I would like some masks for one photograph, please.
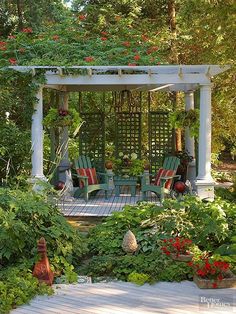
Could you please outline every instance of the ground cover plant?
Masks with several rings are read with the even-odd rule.
[[[223,251],[224,244],[229,243],[235,235],[236,209],[235,205],[225,201],[217,200],[211,203],[205,203],[198,199],[192,196],[186,196],[182,202],[175,200],[165,200],[163,207],[150,203],[142,203],[132,206],[125,206],[123,212],[113,213],[111,217],[106,218],[102,223],[91,230],[88,237],[88,247],[90,254],[83,266],[78,268],[79,273],[95,276],[109,276],[124,280],[133,281],[138,283],[143,282],[151,282],[159,280],[174,281],[179,281],[192,278],[193,274],[192,270],[185,262],[173,261],[163,250],[163,243],[168,243],[170,239],[188,239],[189,246],[191,241],[191,251],[195,256],[199,256],[206,251],[212,254],[216,253],[220,254],[219,249],[221,248],[222,255],[227,255]],[[127,255],[122,249],[122,242],[124,235],[129,229],[135,234],[138,245],[138,251],[133,255]],[[227,251],[228,260],[233,262],[235,253]]]
[[[34,263],[38,260],[37,247],[37,241],[42,237],[46,238],[49,261],[56,276],[63,275],[67,282],[71,282],[77,278],[74,268],[75,263],[77,265],[83,251],[84,245],[79,232],[70,225],[48,197],[46,192],[44,196],[31,191],[12,190],[5,188],[1,188],[0,191],[0,313],[4,313],[10,310],[10,308],[24,303],[30,300],[34,295],[52,291],[44,286],[39,285],[37,281],[32,276],[32,270]]]

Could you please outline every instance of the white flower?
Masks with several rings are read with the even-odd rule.
[[[128,155],[124,155],[123,158],[124,159],[129,159],[129,156]]]
[[[119,157],[122,157],[124,155],[123,152],[119,152]]]
[[[131,160],[134,160],[138,158],[136,157],[138,157],[136,153],[132,153],[131,156]]]

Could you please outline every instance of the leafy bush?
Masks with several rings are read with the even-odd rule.
[[[5,266],[18,262],[23,259],[27,259],[33,264],[37,258],[37,240],[43,236],[46,240],[48,249],[48,256],[55,269],[59,271],[62,269],[69,268],[72,263],[78,260],[82,253],[82,241],[78,233],[66,220],[55,206],[49,204],[44,196],[31,192],[24,192],[17,190],[2,189],[0,191],[0,265]]]
[[[177,281],[188,279],[192,277],[191,271],[186,263],[173,261],[170,257],[166,256],[161,250],[163,244],[163,240],[173,237],[181,237],[191,239],[193,243],[194,254],[200,255],[201,251],[207,250],[212,252],[218,247],[228,242],[235,229],[235,221],[236,209],[235,205],[221,200],[216,200],[211,203],[205,203],[195,197],[187,196],[180,202],[176,200],[166,200],[162,207],[154,204],[144,202],[133,206],[125,206],[123,212],[115,212],[102,223],[91,230],[88,239],[88,245],[90,253],[95,255],[80,268],[79,272],[94,276],[109,276],[118,278],[122,280],[129,280],[132,273],[150,276],[149,282],[158,280]],[[125,255],[122,249],[122,243],[123,237],[128,229],[132,230],[136,237],[139,248],[135,255]],[[197,249],[197,244],[201,250]]]
[[[150,277],[148,275],[141,273],[132,272],[128,277],[128,281],[131,282],[136,283],[138,285],[143,285],[145,283],[150,281]]]
[[[10,267],[4,270],[0,271],[0,313],[5,314],[3,313],[8,313],[11,309],[21,305],[28,302],[35,296],[39,294],[52,294],[53,290],[44,284],[39,284],[37,279],[33,277],[30,271],[20,267]]]
[[[179,281],[188,279],[192,277],[190,267],[186,267],[186,263],[182,262],[177,262],[168,257],[164,254],[158,249],[151,253],[141,253],[137,255],[130,255],[118,256],[112,255],[94,256],[82,266],[77,269],[80,274],[86,274],[93,277],[100,276],[106,276],[118,278],[120,280],[129,280],[129,276],[133,273],[140,274],[144,274],[148,276],[146,282],[152,283],[159,280],[174,281]]]

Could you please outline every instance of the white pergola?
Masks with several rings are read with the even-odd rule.
[[[212,78],[217,75],[229,69],[229,66],[207,65],[161,65],[159,66],[75,66],[71,67],[31,66],[13,66],[14,69],[20,71],[30,71],[34,74],[37,69],[45,69],[45,77],[46,81],[45,85],[39,85],[37,96],[38,101],[35,105],[35,111],[32,118],[32,178],[39,179],[45,179],[43,171],[43,127],[42,123],[43,117],[43,88],[49,88],[61,91],[64,95],[63,105],[66,110],[68,107],[68,92],[91,91],[113,91],[132,90],[158,92],[159,90],[166,91],[181,91],[185,93],[186,110],[194,109],[194,91],[200,88],[200,124],[198,154],[198,175],[196,178],[195,159],[190,166],[189,178],[194,184],[198,195],[202,198],[214,199],[214,181],[211,175],[211,100]],[[194,138],[190,137],[189,129],[185,129],[185,148],[191,155],[195,157]],[[66,74],[69,70],[72,74]],[[73,72],[80,74],[73,74]]]

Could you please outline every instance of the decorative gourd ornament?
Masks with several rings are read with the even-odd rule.
[[[174,188],[177,192],[182,193],[185,191],[186,187],[184,183],[180,181],[178,181],[174,184]]]
[[[131,254],[135,252],[136,251],[138,247],[135,235],[130,231],[132,230],[128,230],[124,236],[122,245],[122,249],[127,253],[131,253]]]

